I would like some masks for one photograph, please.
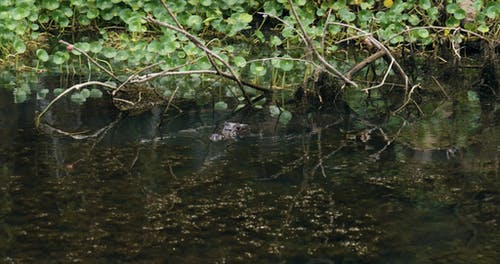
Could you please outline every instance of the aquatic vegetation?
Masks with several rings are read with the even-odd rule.
[[[299,1],[170,1],[166,2],[101,0],[96,2],[76,1],[63,2],[52,0],[3,1],[0,7],[0,35],[4,65],[15,61],[15,67],[83,76],[89,79],[108,78],[117,84],[116,88],[135,83],[148,84],[171,105],[174,98],[204,101],[211,96],[216,110],[239,110],[244,107],[267,108],[284,123],[291,119],[291,113],[286,104],[300,88],[307,102],[313,101],[322,104],[333,99],[325,93],[318,93],[311,87],[322,71],[342,81],[332,84],[332,95],[346,86],[355,87],[359,94],[381,89],[390,81],[404,86],[399,105],[391,110],[397,111],[415,103],[411,96],[421,87],[418,81],[413,82],[400,61],[400,52],[425,53],[428,46],[448,45],[456,57],[462,56],[462,47],[468,41],[481,40],[493,48],[498,44],[500,7],[493,1],[463,1],[459,3],[426,0],[398,1]],[[98,96],[97,87],[92,90],[74,91],[71,97],[75,103],[84,103],[91,95]],[[21,102],[33,93],[21,85],[16,85],[14,93]],[[41,98],[49,93],[36,91]],[[75,39],[71,44],[63,40]],[[16,60],[7,60],[12,55]],[[281,114],[275,114],[277,108]]]

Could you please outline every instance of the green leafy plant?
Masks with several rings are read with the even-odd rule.
[[[403,1],[347,0],[336,1],[274,0],[268,1],[214,0],[167,1],[168,11],[159,0],[136,1],[104,0],[91,1],[21,0],[0,2],[0,44],[3,56],[13,56],[17,59],[34,57],[37,71],[42,67],[62,74],[77,70],[80,75],[100,76],[104,75],[120,84],[143,84],[139,78],[148,79],[157,93],[169,98],[180,97],[208,102],[207,97],[217,98],[213,108],[223,111],[236,104],[236,109],[249,106],[260,109],[271,105],[268,112],[284,124],[291,120],[293,114],[283,107],[297,88],[316,76],[318,72],[325,71],[351,85],[358,86],[343,74],[360,61],[357,50],[353,52],[346,46],[371,52],[375,49],[385,51],[390,63],[380,60],[372,62],[375,67],[373,75],[384,79],[396,75],[405,81],[404,86],[409,89],[408,78],[394,56],[388,51],[408,48],[425,51],[427,45],[440,45],[443,38],[455,44],[476,36],[485,40],[498,39],[500,6],[494,1],[474,0],[473,13],[454,1],[416,0]],[[92,88],[73,91],[70,95],[74,102],[83,103],[89,98],[102,96],[102,91]],[[15,89],[17,101],[22,101],[35,92],[19,84]],[[58,39],[76,39],[75,44],[54,45]],[[359,86],[354,91],[361,94],[372,88]],[[45,98],[46,91],[36,91],[37,98]],[[90,32],[93,34],[74,34],[79,32]],[[23,63],[31,63],[31,59],[25,59]]]

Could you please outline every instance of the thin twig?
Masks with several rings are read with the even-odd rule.
[[[405,90],[408,91],[409,83],[409,77],[408,77],[403,69],[395,59],[391,52],[390,52],[388,48],[375,38],[367,32],[354,26],[348,24],[337,22],[328,22],[328,24],[338,25],[353,29],[366,35],[370,35],[367,38],[370,42],[374,44],[378,49],[383,50],[385,51],[387,56],[392,60],[394,61],[394,65],[398,71],[401,76],[403,77],[405,85]]]
[[[179,86],[177,86],[175,90],[173,92],[169,99],[166,107],[164,111],[165,112],[167,112],[170,106],[173,99],[179,88]]]
[[[121,119],[117,118],[116,120],[99,129],[93,133],[88,135],[88,131],[78,132],[71,132],[65,131],[61,129],[56,128],[46,123],[41,123],[40,126],[40,130],[44,131],[45,132],[54,132],[64,136],[70,137],[76,140],[80,140],[98,137],[111,128]]]
[[[125,103],[130,105],[135,106],[135,103],[131,102],[131,101],[116,97],[113,97],[113,101],[117,101]]]
[[[174,71],[186,66],[189,65],[193,64],[202,58],[203,57],[199,57],[199,58],[193,60],[166,70],[156,73],[151,73],[144,75],[139,75],[139,73],[151,68],[162,63],[163,62],[159,62],[144,68],[130,76],[126,81],[126,82],[118,87],[117,91],[118,90],[126,83],[130,82],[133,83],[141,83],[149,81],[156,78],[168,75],[163,73]]]
[[[339,77],[345,82],[357,88],[357,84],[351,80],[347,78],[338,70],[329,63],[326,60],[317,50],[314,46],[314,45],[312,41],[307,34],[307,33],[300,20],[296,11],[292,0],[288,0],[290,7],[290,9],[300,29],[305,40],[309,50],[313,52],[313,53],[322,64],[329,70]]]
[[[127,84],[133,79],[140,73],[144,71],[148,70],[162,63],[163,62],[158,62],[153,64],[152,64],[145,67],[135,72],[127,78],[127,80],[122,83],[121,84],[118,88],[113,91],[112,94],[114,96]]]
[[[116,80],[121,83],[120,79],[116,76],[110,71],[103,66],[101,65],[95,60],[91,57],[84,51],[76,47],[74,47],[74,45],[67,42],[63,40],[59,40],[59,43],[66,45],[67,47],[71,45],[72,47],[73,45],[73,49],[79,52],[85,56],[86,58],[100,69],[107,73],[109,75]]]
[[[326,22],[323,28],[323,31],[321,41],[321,48],[322,56],[326,55],[325,54],[325,41],[326,33],[328,26],[328,25]],[[332,9],[330,8],[327,15],[326,21],[329,21],[331,15]],[[350,79],[349,76],[348,78]]]
[[[316,64],[312,61],[303,59],[288,57],[270,57],[266,58],[256,59],[249,60],[248,59],[247,64],[254,62],[262,62],[276,60],[281,60],[296,61],[308,64],[310,64],[317,68],[320,66]]]
[[[461,59],[460,51],[460,47],[455,46],[458,44],[459,45],[454,39],[451,39],[451,43],[453,51],[454,52],[456,57],[460,59]],[[459,33],[461,32],[457,29],[456,28],[453,32],[453,36],[455,37],[457,33]]]
[[[129,170],[133,169],[133,168],[137,162],[139,158],[139,148],[137,148],[136,153],[133,160],[132,161],[129,167]]]
[[[384,85],[387,78],[389,74],[392,69],[393,63],[394,65],[395,60],[392,59],[384,76],[382,81],[378,84],[373,86],[362,89],[362,91],[366,92],[370,90],[378,88]]]
[[[488,42],[493,42],[497,41],[498,43],[498,40],[490,39],[472,31],[459,27],[453,27],[433,26],[419,26],[421,27],[417,27],[407,28],[398,33],[392,35],[384,42],[388,42],[394,38],[400,35],[404,34],[408,32],[422,29],[426,29],[443,30],[457,31],[466,33],[475,36],[484,40]]]
[[[393,112],[396,113],[402,110],[412,99],[411,97],[415,89],[420,87],[420,84],[415,84],[410,90],[406,96],[404,103],[396,110]],[[415,103],[415,104],[419,110],[422,115],[423,113],[423,112],[420,108],[416,102]]]
[[[151,73],[146,75],[140,76],[136,76],[135,80],[131,80],[131,83],[141,83],[149,81],[153,79],[166,76],[177,75],[181,75],[204,74],[217,75],[231,80],[236,81],[235,77],[233,75],[223,72],[219,72],[215,70],[190,70],[188,71],[164,71],[156,73]],[[271,92],[271,90],[257,85],[252,83],[241,80],[242,84],[249,87],[262,92],[269,93]]]
[[[339,40],[334,43],[336,45],[340,44],[344,42],[348,42],[348,41],[356,39],[363,38],[371,36],[371,34],[369,33],[367,34],[365,34],[353,36]]]
[[[323,164],[322,149],[322,145],[323,145],[321,140],[322,136],[321,138],[322,133],[322,129],[318,129],[317,134],[317,140],[318,156],[318,160],[319,160],[318,164],[321,169],[322,176],[326,178],[327,177],[325,171],[325,169]]]
[[[129,82],[133,83],[143,83],[151,80],[157,78],[166,76],[181,75],[205,74],[217,74],[217,71],[213,70],[189,70],[187,71],[164,71],[156,73],[151,73],[146,75],[140,76],[138,76]]]
[[[441,90],[448,100],[449,99],[450,99],[449,95],[448,94],[444,88],[437,79],[433,76],[431,76],[431,77]]]
[[[178,20],[176,16],[171,10],[167,3],[163,0],[160,1],[164,8],[165,8],[169,15],[174,21],[178,28],[184,30],[183,26],[182,25]]]
[[[374,153],[369,156],[376,158],[377,159],[379,158],[381,153],[387,149],[399,136],[404,126],[405,127],[407,124],[406,120],[405,122],[404,120],[402,124],[394,136],[390,140],[389,138],[382,128],[378,128],[378,129],[381,133],[383,136],[386,143],[381,149]]]
[[[207,54],[207,57],[217,71],[221,71],[220,70],[212,59],[212,57],[216,59],[222,63],[229,71],[233,78],[237,83],[239,87],[242,94],[249,105],[252,105],[252,101],[245,91],[244,86],[237,74],[227,62],[217,54],[211,50],[205,45],[196,37],[190,33],[183,29],[182,25],[180,24],[175,15],[170,9],[167,3],[163,0],[161,0],[162,4],[172,18],[178,26],[177,27],[161,21],[159,21],[151,17],[146,17],[145,20],[150,22],[170,29],[180,33],[187,37],[190,41]]]
[[[322,167],[322,160],[327,160],[332,156],[339,152],[339,151],[345,147],[345,143],[341,143],[341,145],[337,148],[331,152],[327,155],[323,157],[324,158],[313,167],[311,172],[314,173],[321,165]]]

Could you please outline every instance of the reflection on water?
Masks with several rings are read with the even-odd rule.
[[[79,140],[53,135],[37,134],[32,126],[33,114],[39,107],[35,101],[13,105],[7,91],[0,88],[0,258],[2,262],[103,262],[116,261],[184,263],[232,263],[236,262],[273,263],[493,263],[499,262],[500,235],[498,224],[500,205],[498,171],[498,123],[480,123],[480,110],[451,119],[425,120],[412,124],[395,139],[396,131],[373,130],[370,138],[354,129],[356,121],[339,122],[341,117],[327,114],[298,117],[287,127],[278,126],[267,115],[247,117],[244,121],[252,127],[252,134],[242,140],[211,143],[207,137],[219,128],[225,118],[243,118],[213,114],[210,110],[196,109],[177,117],[163,120],[159,112],[121,119],[101,138]],[[100,103],[82,108],[66,102],[62,109],[72,109],[60,114],[48,113],[49,121],[74,131],[99,128],[117,118],[117,114]],[[477,123],[464,126],[470,119]]]

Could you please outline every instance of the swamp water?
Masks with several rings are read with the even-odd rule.
[[[443,113],[439,119],[425,118],[404,127],[400,135],[360,126],[361,122],[326,113],[295,116],[288,126],[277,125],[266,113],[249,117],[218,114],[205,109],[194,109],[174,117],[163,118],[155,111],[117,120],[102,137],[83,140],[37,132],[33,126],[34,113],[48,102],[32,100],[14,105],[10,90],[0,88],[0,263],[61,262],[112,263],[128,262],[153,263],[500,263],[500,197],[498,123],[494,110],[481,109],[472,93],[469,100],[439,103],[437,109]],[[98,130],[116,119],[117,115],[105,102],[91,100],[82,107],[63,101],[45,117],[68,131]],[[237,141],[211,142],[207,139],[226,120],[249,123],[253,134]],[[374,130],[371,138],[360,132]],[[49,88],[58,84],[40,83]]]

